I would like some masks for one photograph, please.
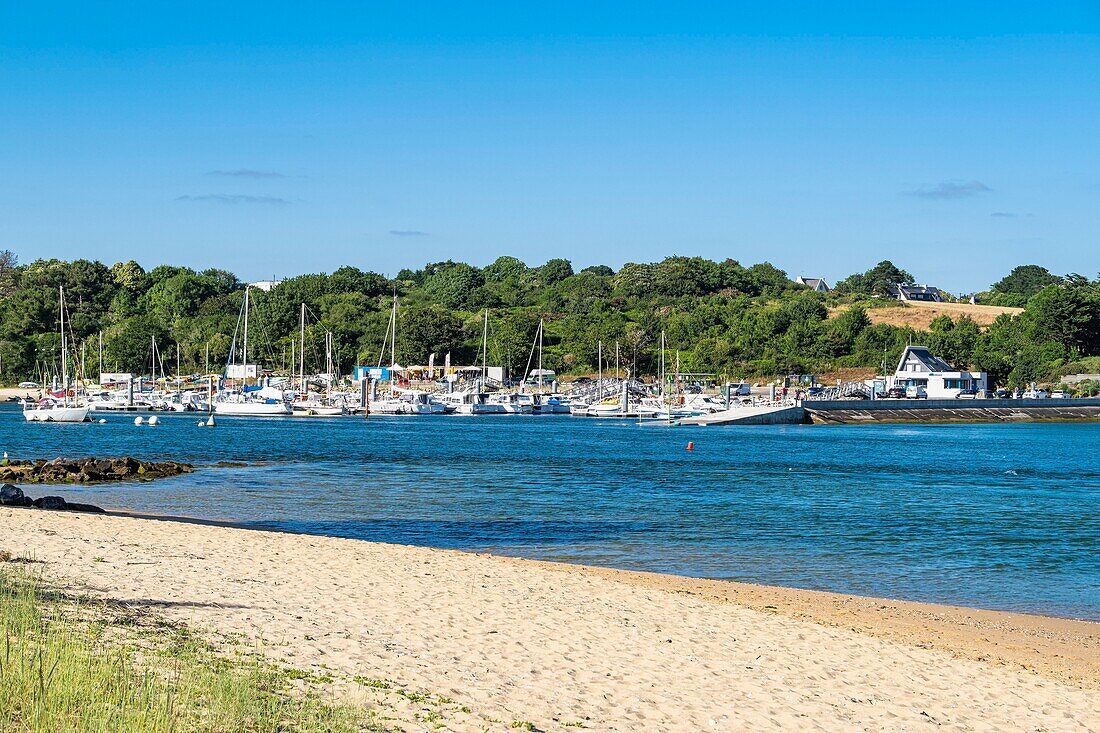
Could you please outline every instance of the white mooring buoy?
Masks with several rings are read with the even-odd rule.
[[[145,421],[143,416],[138,416],[134,418],[134,425],[138,426],[143,425]]]
[[[148,418],[148,425],[155,426],[159,424],[159,418],[155,415],[153,415]]]

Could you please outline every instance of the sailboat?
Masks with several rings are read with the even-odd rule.
[[[339,416],[345,414],[345,409],[342,405],[334,404],[331,400],[320,394],[310,395],[309,390],[309,383],[305,376],[305,325],[306,315],[306,304],[302,302],[300,310],[300,337],[298,386],[291,405],[292,415],[299,417],[324,417]],[[330,376],[334,373],[332,365],[332,332],[326,332],[326,374]]]
[[[545,384],[548,379],[552,384],[556,379],[555,372],[544,368],[543,361],[544,331],[544,320],[540,318],[535,338],[532,347],[532,352],[529,356],[528,369],[525,385],[532,385],[537,387],[537,391],[534,401],[534,411],[540,414],[569,414],[571,405],[569,397],[557,392],[546,392]],[[530,369],[536,347],[538,356],[537,369]]]
[[[509,396],[497,394],[491,395],[483,390],[487,380],[487,345],[488,323],[488,308],[484,315],[482,354],[482,363],[479,379],[475,380],[474,385],[462,391],[448,393],[441,396],[440,400],[449,412],[460,414],[478,415],[485,414],[503,414],[520,411],[511,409],[501,398]]]
[[[389,396],[381,398],[374,396],[369,400],[370,413],[394,415],[412,415],[441,414],[447,411],[446,406],[432,395],[422,390],[400,389],[396,387],[397,372],[400,368],[396,362],[395,351],[397,307],[397,298],[395,293],[393,302],[387,336],[390,345]],[[382,357],[378,358],[380,365]]]
[[[286,416],[291,414],[291,410],[285,401],[282,391],[269,386],[248,387],[247,382],[249,368],[248,357],[249,286],[246,284],[241,314],[238,320],[238,326],[243,325],[243,334],[240,364],[236,360],[236,331],[226,369],[227,376],[232,372],[241,376],[241,389],[234,391],[221,391],[214,407],[214,415],[247,416]]]
[[[85,399],[77,394],[77,390],[83,387],[79,383],[70,390],[68,354],[68,342],[66,330],[66,312],[64,290],[63,286],[59,286],[59,300],[61,343],[61,367],[62,389],[60,394],[46,391],[47,396],[35,403],[24,405],[23,415],[28,422],[55,422],[78,423],[88,420],[89,407]]]

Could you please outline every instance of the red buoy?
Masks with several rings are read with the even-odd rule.
[[[694,448],[694,443],[690,441],[689,441],[687,445],[687,451],[692,452],[693,452]]]

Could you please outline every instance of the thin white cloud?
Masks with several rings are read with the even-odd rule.
[[[258,178],[286,178],[284,174],[274,171],[268,171],[249,169],[237,169],[235,170],[213,170],[206,173],[210,176],[225,177]]]
[[[991,192],[991,188],[979,181],[975,180],[964,181],[960,180],[947,180],[934,185],[924,186],[908,193],[914,196],[927,199],[942,200],[960,199]]]
[[[177,197],[177,201],[196,202],[206,202],[235,205],[246,204],[272,205],[276,206],[289,205],[290,201],[281,197],[232,194],[207,194],[203,195],[186,195]]]

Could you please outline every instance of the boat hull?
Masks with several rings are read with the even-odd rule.
[[[237,416],[272,417],[291,415],[291,409],[284,403],[238,402],[224,402],[215,404],[214,415]]]
[[[340,416],[344,414],[344,408],[324,405],[292,405],[292,414],[297,417],[323,417]]]
[[[71,407],[55,406],[43,408],[25,409],[23,414],[27,422],[53,422],[76,423],[83,422],[88,419],[89,406]]]

